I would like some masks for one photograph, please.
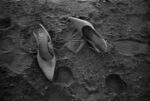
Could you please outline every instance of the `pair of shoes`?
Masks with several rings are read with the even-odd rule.
[[[53,80],[54,72],[55,71],[56,59],[53,47],[51,38],[49,34],[46,29],[45,29],[43,25],[39,24],[38,28],[33,33],[35,37],[37,44],[38,48],[37,57],[38,63],[40,67],[48,79],[51,81]],[[102,52],[107,52],[108,50],[108,46],[107,41],[101,36],[103,35],[98,34],[98,33],[91,23],[90,23],[87,21],[83,20],[73,17],[68,17],[68,21],[69,19],[73,24],[76,29],[81,33],[84,40],[90,44],[95,51],[99,53]]]

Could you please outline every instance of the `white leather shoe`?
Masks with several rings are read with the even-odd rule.
[[[55,71],[56,59],[53,47],[51,38],[49,34],[46,29],[45,29],[43,25],[39,24],[38,28],[33,32],[33,34],[36,40],[38,48],[37,55],[37,60],[40,67],[44,73],[47,78],[51,81],[53,80],[54,72]]]
[[[89,43],[91,44],[95,51],[99,53],[102,52],[107,52],[108,50],[108,44],[106,40],[104,40],[103,36],[99,34],[91,23],[87,21],[77,18],[73,17],[68,17],[68,19],[72,22],[74,26],[82,35],[84,39],[85,40]]]

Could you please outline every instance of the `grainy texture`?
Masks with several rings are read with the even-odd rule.
[[[0,101],[72,101],[143,101],[149,101],[150,85],[150,58],[149,54],[150,32],[150,4],[148,0],[82,0],[0,0],[0,20],[5,17],[11,17],[11,25],[9,26],[7,21],[0,21],[0,45]],[[111,44],[114,45],[114,49],[107,53],[101,53],[99,54],[89,48],[88,44],[84,45],[82,49],[76,54],[66,47],[67,42],[75,31],[71,25],[62,17],[74,16],[83,18],[91,22],[99,33],[103,35],[106,40]],[[67,67],[68,70],[59,75],[61,76],[65,73],[64,78],[59,76],[61,82],[51,82],[47,80],[38,65],[36,58],[36,43],[32,32],[36,24],[42,23],[48,31],[52,38],[52,41],[54,45],[55,53],[57,58],[56,69],[63,67]],[[127,88],[119,93],[109,91],[108,88],[111,89],[111,86],[107,87],[105,83],[105,79],[110,74],[117,74],[126,84]],[[126,43],[125,47],[121,46],[121,49],[128,48],[127,52],[131,55],[127,56],[122,54],[119,49],[119,45],[123,45]],[[111,82],[118,90],[117,85],[124,86],[120,84],[116,84],[116,80]],[[136,47],[128,44],[132,43],[136,44]],[[70,85],[63,85],[67,82]],[[126,50],[122,51],[126,53]],[[129,42],[123,41],[128,40]],[[115,43],[120,43],[116,45]],[[145,47],[144,49],[139,49]]]

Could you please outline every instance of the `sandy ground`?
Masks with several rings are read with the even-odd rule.
[[[150,21],[149,0],[86,0],[14,0],[0,0],[0,72],[0,101],[150,101],[150,53],[149,49],[150,37]],[[74,29],[67,21],[61,18],[69,16],[74,16],[83,18],[92,23],[98,32],[104,36],[104,37],[114,48],[107,53],[97,53],[89,48],[88,44],[84,45],[82,49],[77,53],[75,53],[68,48],[66,44],[74,33]],[[35,39],[32,32],[36,24],[42,23],[48,31],[52,38],[53,43],[57,60],[55,74],[53,82],[48,81],[39,67],[36,58],[37,50]],[[1,19],[7,18],[4,20]]]

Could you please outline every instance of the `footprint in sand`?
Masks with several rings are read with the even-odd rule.
[[[4,37],[6,38],[0,38],[1,39],[0,44],[1,48],[0,46],[0,53],[8,53],[13,51],[14,47],[13,39],[9,37]]]
[[[45,95],[45,99],[47,99],[44,101],[71,101],[71,96],[67,93],[65,89],[59,86],[54,85],[52,84],[47,90]]]
[[[10,17],[1,16],[0,19],[0,30],[8,30],[12,25],[12,21]]]
[[[0,39],[0,56],[4,58],[0,58],[0,65],[7,65],[5,66],[9,68],[8,69],[17,74],[18,74],[22,73],[25,69],[29,68],[31,64],[33,59],[32,58],[31,56],[30,56],[26,53],[16,48],[17,41],[16,43],[14,40],[14,39],[8,36],[2,36]]]
[[[107,86],[108,91],[115,93],[117,93],[118,94],[123,92],[127,86],[127,85],[124,80],[122,80],[120,76],[117,74],[111,74],[107,76],[105,80],[106,88]]]
[[[149,45],[147,44],[132,40],[124,39],[126,40],[119,40],[115,42],[114,43],[116,50],[121,54],[127,56],[132,56],[140,54],[148,54],[149,50]]]
[[[117,97],[115,97],[110,101],[122,101],[118,98],[120,97],[115,96]]]
[[[65,85],[69,85],[73,83],[73,79],[74,79],[72,72],[68,67],[58,67],[60,68],[56,69],[54,77],[54,82],[57,83],[64,84]]]
[[[146,94],[144,95],[141,96],[137,98],[139,99],[136,101],[150,101],[150,94]]]

